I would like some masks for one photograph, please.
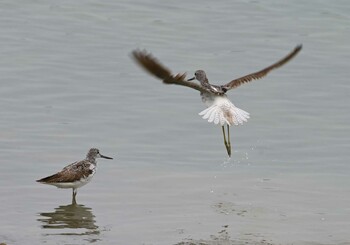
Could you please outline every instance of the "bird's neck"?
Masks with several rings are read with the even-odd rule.
[[[206,88],[210,87],[210,84],[207,78],[203,79],[205,80],[200,81],[200,84],[204,87],[208,87]]]
[[[95,157],[87,157],[86,160],[87,160],[91,163],[96,166],[97,162]]]

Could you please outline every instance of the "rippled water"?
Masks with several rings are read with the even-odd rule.
[[[153,0],[139,1],[4,1],[0,2],[0,73],[1,77],[0,110],[0,243],[15,244],[292,244],[350,244],[350,168],[349,83],[348,78],[350,54],[350,5],[348,1],[232,1],[170,2]],[[227,159],[220,129],[202,120],[197,114],[204,108],[197,91],[175,86],[165,86],[135,65],[129,57],[134,48],[148,49],[174,72],[186,72],[191,75],[198,69],[205,69],[211,82],[221,83],[260,69],[283,57],[299,43],[303,43],[304,49],[293,61],[263,79],[240,87],[228,94],[235,105],[251,113],[251,118],[245,125],[232,129],[233,158]],[[38,184],[35,180],[53,173],[69,163],[83,158],[90,147],[98,147],[102,154],[114,157],[113,161],[99,160],[99,169],[92,182],[78,191],[78,205],[71,205],[71,191]]]

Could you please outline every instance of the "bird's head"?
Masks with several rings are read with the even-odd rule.
[[[105,158],[106,159],[113,159],[113,158],[102,155],[97,148],[91,148],[88,153],[87,155],[87,159]]]
[[[206,73],[202,70],[197,70],[194,75],[196,75],[192,78],[188,79],[188,81],[191,81],[195,79],[202,83],[206,83],[207,81]]]

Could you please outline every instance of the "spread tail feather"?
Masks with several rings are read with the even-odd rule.
[[[215,124],[220,124],[222,127],[226,122],[229,126],[242,124],[245,122],[250,118],[249,113],[243,110],[236,107],[232,104],[229,106],[224,106],[224,107],[217,104],[215,104],[211,106],[200,112],[199,115],[204,119],[208,119],[208,122],[212,122]]]

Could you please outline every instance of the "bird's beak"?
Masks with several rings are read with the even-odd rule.
[[[101,154],[100,155],[101,158],[109,159],[113,159],[113,158],[105,156]]]
[[[195,79],[195,77],[193,77],[189,79],[186,81],[191,81]]]

